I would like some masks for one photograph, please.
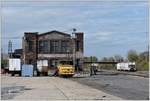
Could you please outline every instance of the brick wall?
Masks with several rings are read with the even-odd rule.
[[[76,33],[77,42],[78,40],[79,42],[79,49],[80,47],[79,51],[84,52],[84,45],[83,40],[84,42],[83,38],[84,36],[83,35],[85,34],[81,33]]]
[[[37,43],[38,35],[37,34],[39,33],[35,32],[35,33],[26,32],[24,33],[23,44],[23,63],[27,64],[31,64],[35,66],[36,66],[37,56]]]
[[[67,59],[67,55],[65,54],[63,55],[62,53],[63,56],[60,55],[62,54],[44,54],[38,53],[39,49],[38,49],[39,47],[38,42],[42,40],[67,40],[69,41],[69,45],[71,49],[72,52],[70,53],[71,55],[70,54],[70,59],[72,59],[72,55],[74,44],[73,40],[75,39],[72,40],[70,35],[69,35],[54,31],[55,32],[48,32],[45,34],[39,34],[39,36],[37,32],[25,32],[24,35],[22,44],[23,52],[23,63],[28,64],[32,64],[36,69],[36,64],[38,59],[48,59],[46,60],[54,59],[56,58],[60,60]],[[79,49],[76,53],[76,58],[81,60],[80,61],[82,62],[84,49],[83,36],[84,38],[83,33],[76,33],[75,36],[76,34],[76,38],[75,40],[79,42]]]

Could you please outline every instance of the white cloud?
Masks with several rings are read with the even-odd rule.
[[[30,4],[27,2],[20,2],[16,3],[17,2],[8,5],[6,4],[3,8],[3,26],[4,35],[9,36],[23,36],[24,31],[33,31],[42,32],[54,30],[64,31],[73,28],[77,28],[78,31],[82,30],[85,34],[85,42],[86,48],[85,50],[92,46],[100,50],[98,46],[106,47],[110,47],[109,49],[115,46],[117,47],[118,46],[123,45],[127,42],[128,43],[132,43],[126,48],[128,49],[132,44],[133,46],[134,42],[131,41],[133,41],[137,42],[139,38],[138,37],[139,33],[138,32],[144,32],[145,28],[146,14],[145,10],[147,3],[145,2],[140,2],[136,3],[132,2],[133,3],[127,2],[122,2],[118,3],[114,2],[86,2],[88,3],[82,2],[43,2],[45,3],[39,2],[30,2]],[[132,33],[136,34],[136,31],[138,35],[132,36]],[[139,37],[144,39],[145,40],[146,39],[142,36]],[[141,40],[140,42],[143,44],[142,42],[146,42]],[[131,37],[128,40],[127,37]],[[133,40],[132,37],[136,37]],[[140,11],[139,8],[142,7]],[[144,13],[142,12],[141,11],[144,11]]]
[[[100,43],[110,41],[113,33],[109,32],[95,32],[97,33],[92,33],[85,36],[86,40],[91,40],[86,42],[90,45],[91,45]]]

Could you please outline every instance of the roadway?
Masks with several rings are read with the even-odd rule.
[[[77,78],[72,78],[72,80],[76,81],[82,84],[87,85],[96,89],[98,89],[105,92],[106,93],[114,95],[126,100],[145,100],[149,99],[149,80],[148,75],[149,75],[148,71],[146,72],[126,72],[118,71],[102,70],[102,71],[97,73],[97,75],[90,76]]]

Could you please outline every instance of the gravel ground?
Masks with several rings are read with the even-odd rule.
[[[82,84],[84,84],[97,89],[101,90],[105,92],[122,98],[128,100],[145,100],[149,99],[149,79],[147,78],[136,76],[121,74],[108,72],[106,71],[104,72],[102,72],[97,75],[90,77],[76,78],[72,78],[72,80],[76,81]]]

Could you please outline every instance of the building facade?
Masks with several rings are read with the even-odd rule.
[[[74,37],[72,37],[72,35],[65,33],[57,31],[52,31],[48,32],[39,34],[38,32],[25,32],[24,35],[22,44],[23,52],[22,57],[23,63],[27,64],[31,64],[34,65],[35,69],[37,66],[37,61],[42,60],[47,60],[48,62],[48,68],[56,68],[57,65],[62,61],[67,61],[73,63],[75,67],[83,68],[82,67],[83,60],[84,46],[84,34],[80,32],[81,33],[74,33]]]

